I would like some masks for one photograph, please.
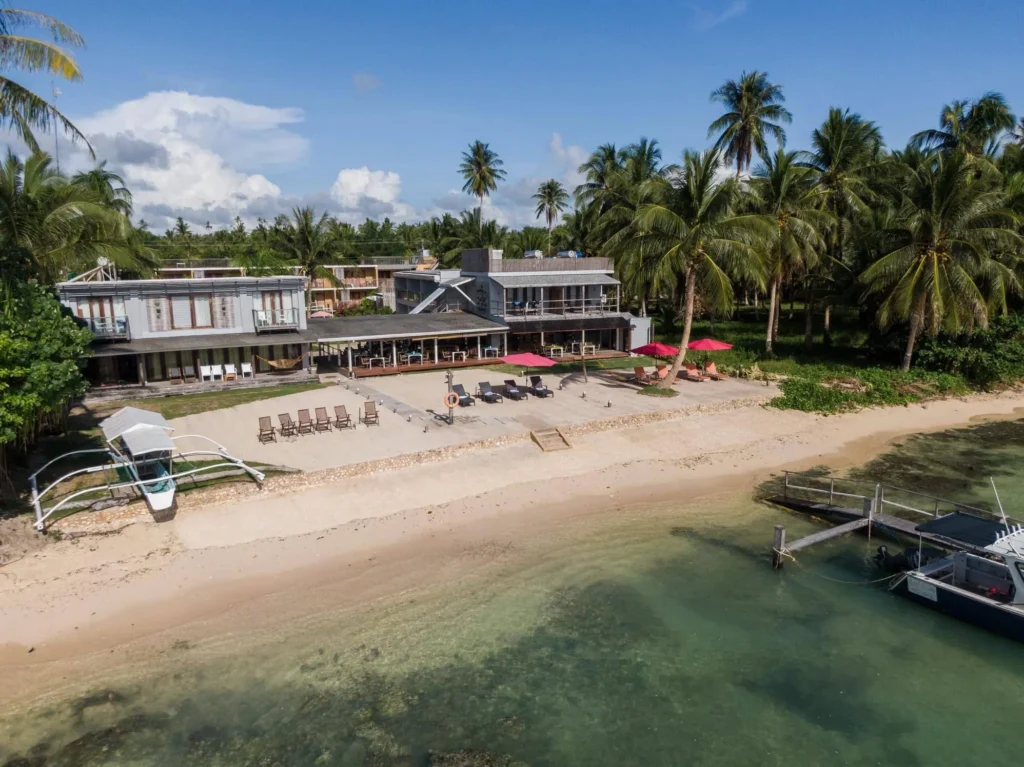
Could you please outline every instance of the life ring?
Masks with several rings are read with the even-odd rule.
[[[444,401],[445,405],[449,408],[453,408],[459,403],[459,398],[457,394],[453,392],[448,392],[445,396]]]

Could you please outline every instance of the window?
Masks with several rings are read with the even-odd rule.
[[[208,294],[199,294],[192,296],[173,296],[170,302],[171,308],[172,328],[177,329],[208,328],[213,327],[212,305],[212,296]]]

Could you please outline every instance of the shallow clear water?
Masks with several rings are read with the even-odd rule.
[[[430,763],[427,753],[478,750],[530,765],[1012,764],[1024,757],[1018,729],[1024,718],[1024,648],[891,596],[881,587],[839,583],[877,578],[866,540],[848,539],[807,551],[781,574],[770,571],[768,553],[773,523],[783,518],[793,537],[812,528],[804,520],[755,504],[747,495],[714,498],[666,515],[664,508],[625,516],[545,555],[514,559],[442,592],[413,594],[320,624],[294,637],[235,656],[182,647],[173,661],[178,670],[137,685],[123,685],[52,708],[45,717],[6,723],[13,743],[36,742],[37,764],[381,765]],[[921,489],[984,501],[987,476],[994,473],[1007,502],[1024,486],[1024,425],[1015,422],[911,439],[857,472],[912,488],[920,471],[944,476],[942,489],[932,479]],[[432,763],[505,764],[512,761],[478,761]],[[13,755],[0,746],[0,763]]]

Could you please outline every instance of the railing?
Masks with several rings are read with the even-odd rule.
[[[255,327],[257,332],[271,330],[294,328],[299,327],[299,312],[297,308],[289,309],[253,309]]]
[[[484,252],[478,251],[462,254],[462,267],[464,271],[494,273],[541,272],[564,272],[597,271],[612,272],[615,266],[610,258],[600,257],[525,259],[489,259]]]
[[[126,339],[130,338],[128,317],[122,315],[114,317],[79,318],[93,334],[96,338],[103,339]]]
[[[600,298],[551,299],[541,301],[506,301],[502,303],[492,303],[491,313],[499,316],[510,317],[539,318],[557,316],[568,316],[597,313],[618,313],[618,306],[613,296],[604,296]]]
[[[223,268],[233,266],[230,259],[224,258],[203,258],[205,259],[181,260],[165,260],[160,264],[159,269],[204,268]]]

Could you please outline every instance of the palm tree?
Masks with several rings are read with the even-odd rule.
[[[786,135],[781,123],[791,123],[792,115],[782,104],[785,100],[781,86],[770,82],[766,72],[743,72],[739,80],[729,80],[711,94],[711,101],[721,103],[728,111],[709,125],[708,138],[718,135],[715,148],[724,152],[724,158],[727,163],[735,162],[737,178],[750,167],[755,150],[762,158],[768,153],[767,136],[773,137],[781,148],[785,145]]]
[[[551,233],[556,219],[567,207],[569,196],[561,183],[554,179],[550,179],[539,186],[537,191],[531,198],[537,201],[536,214],[538,218],[543,214],[546,219],[548,232],[547,253],[551,253]]]
[[[778,330],[778,314],[781,301],[781,287],[784,278],[796,274],[808,275],[818,264],[819,254],[824,248],[824,240],[821,234],[831,221],[829,215],[817,209],[812,170],[799,165],[797,152],[786,152],[781,148],[769,156],[754,170],[751,187],[758,211],[776,222],[776,235],[768,241],[766,269],[769,282],[769,309],[765,348],[767,353],[772,353]],[[812,302],[808,300],[806,310],[808,327]]]
[[[28,255],[36,277],[44,282],[53,282],[71,270],[92,268],[101,257],[122,268],[138,271],[148,253],[138,241],[128,218],[88,186],[71,182],[51,167],[51,158],[44,153],[34,154],[23,162],[9,150],[0,169],[0,244],[19,248]]]
[[[590,156],[587,161],[578,167],[577,172],[583,175],[585,179],[575,190],[574,194],[577,207],[585,208],[592,202],[596,193],[605,187],[610,176],[621,168],[620,154],[614,144],[606,144],[598,147]]]
[[[0,8],[0,65],[4,73],[11,68],[31,73],[44,72],[53,77],[74,81],[82,80],[82,74],[72,56],[57,44],[83,48],[84,40],[76,31],[54,18],[34,11]],[[11,130],[23,140],[34,153],[40,150],[34,131],[47,131],[58,125],[74,140],[82,140],[92,155],[92,149],[85,137],[64,115],[40,96],[0,73],[0,126]],[[52,43],[12,33],[26,27],[40,29],[53,39]]]
[[[717,176],[722,163],[722,154],[716,148],[699,154],[688,151],[684,153],[682,166],[667,179],[657,177],[644,184],[635,219],[635,230],[647,233],[649,247],[658,255],[657,271],[666,281],[673,278],[685,286],[683,310],[684,324],[680,350],[667,377],[660,385],[667,388],[674,382],[685,358],[691,332],[695,297],[698,287],[704,304],[720,311],[730,311],[734,302],[732,278],[746,279],[756,283],[763,282],[763,267],[759,255],[759,247],[773,234],[774,222],[759,214],[737,214],[739,183],[733,179],[720,181]]]
[[[133,211],[131,192],[127,189],[123,177],[106,169],[106,161],[103,161],[91,170],[77,173],[71,179],[72,183],[83,185],[95,192],[110,207],[126,216],[130,217]]]
[[[463,153],[463,160],[459,167],[459,171],[465,181],[462,191],[476,196],[479,200],[480,218],[480,229],[481,233],[483,220],[482,211],[484,197],[496,189],[498,182],[505,179],[506,173],[502,168],[503,162],[494,151],[489,149],[489,145],[478,140],[469,146],[469,150]]]
[[[334,253],[328,213],[324,213],[318,218],[313,207],[293,208],[291,217],[280,230],[277,236],[277,246],[284,257],[298,266],[299,273],[311,280],[315,278],[324,279],[334,282],[336,278],[332,272],[324,267],[332,261]]]
[[[998,140],[1001,134],[1014,129],[1015,119],[1003,95],[996,92],[990,92],[975,100],[958,100],[944,106],[939,119],[939,129],[921,131],[911,138],[912,145],[925,150],[946,152],[961,151],[969,155],[978,156],[984,155],[988,147]]]
[[[901,368],[909,371],[918,335],[923,331],[934,336],[941,327],[952,332],[986,325],[991,311],[1005,311],[1007,293],[1020,293],[1021,286],[1015,273],[995,257],[1001,252],[1019,252],[1024,246],[1024,239],[1015,231],[1021,220],[1008,208],[995,171],[983,171],[963,153],[938,155],[914,167],[906,166],[897,226],[876,233],[883,255],[860,275],[866,296],[880,296],[878,322],[884,329],[896,321],[909,321],[909,331]]]

